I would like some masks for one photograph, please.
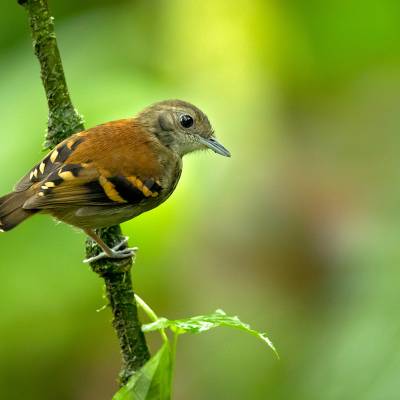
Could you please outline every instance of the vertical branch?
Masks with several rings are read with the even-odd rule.
[[[134,295],[131,278],[132,258],[117,259],[109,259],[105,258],[91,264],[92,269],[104,279],[108,301],[113,313],[113,326],[118,336],[122,358],[122,368],[120,374],[120,382],[124,385],[134,373],[136,371],[146,363],[150,356],[138,316],[137,307]],[[113,247],[122,242],[123,237],[120,226],[114,226],[109,228],[101,229],[99,234],[109,247]],[[102,251],[90,238],[86,243],[86,250],[88,259]]]
[[[72,134],[84,130],[83,120],[74,107],[71,100],[68,90],[55,34],[53,18],[50,14],[48,7],[47,0],[18,0],[18,3],[24,6],[28,13],[34,50],[41,67],[41,76],[47,100],[49,110],[48,127],[45,146],[49,148],[53,147]],[[144,365],[150,356],[144,336],[142,332],[132,286],[131,276],[132,259],[115,260],[105,259],[91,264],[92,270],[104,279],[108,299],[113,315],[113,326],[118,336],[122,357],[122,368],[120,374],[120,380],[123,385],[134,372]],[[101,230],[101,236],[107,244],[113,246],[120,242],[122,238],[121,228],[118,226]],[[86,249],[88,257],[96,254],[101,250],[91,240],[87,240]]]
[[[60,142],[72,134],[84,130],[83,120],[73,106],[69,95],[60,55],[57,44],[54,28],[54,18],[50,15],[46,0],[18,0],[19,4],[24,5],[28,12],[34,51],[39,61],[41,69],[41,76],[47,99],[49,112],[48,121],[48,127],[45,145],[47,147],[53,147]]]

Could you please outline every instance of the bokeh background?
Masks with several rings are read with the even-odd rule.
[[[222,143],[233,152],[231,160],[202,152],[185,158],[183,176],[174,195],[161,207],[123,225],[123,229],[140,248],[134,271],[135,290],[162,316],[177,318],[210,312],[219,307],[268,332],[281,354],[280,361],[260,342],[239,332],[222,329],[202,335],[182,337],[179,343],[174,388],[174,399],[381,400],[399,399],[400,386],[400,134],[400,2],[388,0],[308,1],[148,0],[54,1],[49,1],[56,20],[56,30],[72,98],[89,127],[113,119],[130,116],[152,102],[167,98],[183,98],[196,104],[208,114]],[[36,217],[0,238],[0,399],[108,400],[117,387],[115,381],[119,368],[119,352],[108,310],[95,312],[105,304],[102,282],[82,263],[84,235],[45,217]],[[1,193],[5,193],[40,158],[47,113],[37,62],[33,55],[26,14],[14,1],[3,1],[0,16],[0,43]],[[157,333],[147,337],[154,352],[159,344]]]

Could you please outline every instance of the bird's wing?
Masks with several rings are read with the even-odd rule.
[[[18,192],[29,190],[32,194],[23,207],[28,209],[64,208],[68,206],[122,205],[137,204],[150,197],[157,197],[162,189],[160,181],[163,171],[155,151],[146,135],[138,125],[132,120],[121,120],[98,126],[89,130],[73,135],[61,143],[19,181],[14,190]]]
[[[136,176],[111,175],[107,170],[99,170],[92,166],[84,164],[65,164],[57,170],[50,174],[45,181],[41,182],[37,189],[36,193],[25,202],[24,209],[50,209],[71,207],[94,206],[115,206],[137,204],[151,197],[157,197],[162,189],[160,185],[155,178],[139,178]]]
[[[81,132],[81,133],[73,135],[69,138],[58,145],[49,153],[36,165],[15,185],[14,190],[16,192],[21,192],[30,188],[34,185],[46,180],[48,176],[59,170],[67,160],[85,139],[86,132]]]

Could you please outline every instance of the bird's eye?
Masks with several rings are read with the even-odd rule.
[[[180,124],[185,128],[190,128],[193,124],[194,123],[193,119],[190,115],[186,114],[185,114],[180,117]]]

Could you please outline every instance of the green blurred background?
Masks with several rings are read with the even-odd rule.
[[[209,312],[219,307],[268,332],[282,355],[279,362],[263,344],[239,332],[223,329],[198,336],[184,336],[179,343],[174,387],[175,399],[382,400],[398,399],[400,390],[400,189],[400,135],[400,2],[391,0],[337,1],[227,0],[179,1],[53,0],[49,2],[56,19],[56,30],[71,94],[88,127],[113,119],[131,116],[150,103],[167,98],[181,98],[193,102],[208,114],[219,139],[234,154],[230,160],[203,152],[186,158],[183,176],[175,193],[164,205],[122,226],[140,250],[134,270],[135,290],[161,315],[176,318]],[[82,262],[84,234],[44,217],[36,217],[0,238],[0,399],[108,400],[116,389],[115,379],[119,369],[119,352],[109,310],[95,312],[105,304],[102,283]],[[2,1],[0,20],[0,115],[2,124],[0,154],[0,193],[5,193],[40,158],[47,113],[37,62],[33,55],[26,14],[14,1]],[[160,343],[156,333],[148,336],[153,352]]]

